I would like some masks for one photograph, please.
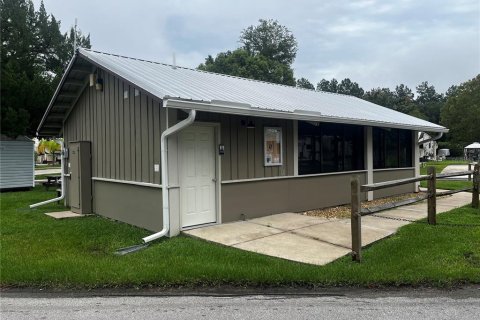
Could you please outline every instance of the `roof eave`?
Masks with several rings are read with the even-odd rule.
[[[184,100],[176,98],[165,98],[163,102],[163,107],[178,109],[194,109],[198,111],[219,113],[241,115],[284,119],[338,123],[359,125],[380,127],[384,127],[431,132],[441,132],[446,133],[450,130],[440,126],[436,127],[409,125],[398,123],[383,122],[364,119],[357,119],[336,117],[326,116],[319,113],[304,113],[300,111],[290,112],[253,108],[247,105],[237,104],[218,104],[210,102],[190,100]]]
[[[76,52],[72,57],[58,85],[42,118],[37,128],[37,136],[38,136],[55,102],[70,72],[78,55],[78,51],[76,51]]]

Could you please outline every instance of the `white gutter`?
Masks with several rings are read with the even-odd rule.
[[[163,208],[162,212],[163,216],[163,229],[156,233],[146,237],[142,239],[145,243],[155,240],[159,238],[167,235],[169,231],[170,219],[169,205],[168,172],[168,158],[167,137],[172,134],[177,132],[190,125],[194,122],[196,115],[196,110],[192,108],[189,112],[188,117],[184,120],[167,129],[162,133],[161,138],[161,161],[162,195],[162,200]],[[165,107],[168,100],[164,100],[163,106]],[[168,113],[168,109],[166,108],[166,109]]]
[[[62,200],[64,199],[65,193],[64,164],[64,146],[63,141],[59,141],[59,143],[61,147],[61,193],[59,197],[41,202],[33,204],[28,207],[33,208],[40,206],[50,203]]]
[[[356,119],[330,116],[324,115],[319,112],[296,111],[292,112],[262,109],[258,108],[252,108],[249,104],[229,103],[222,101],[211,100],[212,102],[185,100],[178,98],[169,98],[169,108],[186,109],[195,109],[199,111],[249,116],[265,117],[292,120],[315,121],[334,123],[338,123],[369,126],[394,128],[412,130],[434,132],[448,132],[448,129],[440,126],[436,127],[431,127],[419,125],[413,125],[398,123],[360,119]]]

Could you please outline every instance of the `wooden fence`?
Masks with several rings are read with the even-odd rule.
[[[351,223],[352,245],[352,259],[360,263],[362,254],[361,251],[362,246],[361,235],[361,217],[385,210],[425,200],[428,202],[428,211],[427,220],[429,224],[436,225],[436,197],[472,190],[472,208],[479,208],[479,195],[480,173],[479,164],[475,164],[473,171],[470,164],[468,171],[456,172],[436,175],[436,168],[431,166],[427,168],[427,175],[422,175],[418,177],[402,179],[364,185],[360,185],[358,177],[353,177],[351,183]],[[371,191],[417,182],[427,180],[427,194],[423,196],[419,196],[413,199],[404,200],[394,203],[379,206],[372,209],[361,209],[361,193]],[[446,178],[460,176],[468,175],[468,181],[471,181],[471,175],[473,175],[472,187],[449,191],[437,192],[436,187],[436,182],[438,178]]]

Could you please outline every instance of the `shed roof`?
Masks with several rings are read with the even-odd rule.
[[[193,108],[204,111],[262,116],[267,117],[344,123],[401,128],[423,131],[440,132],[448,132],[445,127],[380,106],[352,96],[323,92],[208,72],[111,54],[80,48],[72,60],[38,128],[39,132],[52,132],[44,129],[51,121],[50,113],[58,105],[63,105],[65,101],[59,100],[64,86],[79,81],[82,74],[76,71],[88,70],[88,63],[117,75],[142,90],[164,101],[164,106],[180,108]],[[75,104],[73,100],[66,103]]]
[[[480,149],[480,144],[479,142],[475,142],[465,147],[464,149]]]

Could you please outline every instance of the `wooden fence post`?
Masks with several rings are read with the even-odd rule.
[[[475,208],[479,208],[479,198],[480,178],[480,164],[477,163],[474,168],[473,181],[472,200],[472,207]]]
[[[361,250],[362,246],[361,239],[361,212],[360,189],[359,178],[356,176],[351,179],[351,226],[352,248],[352,260],[354,261],[361,262]]]
[[[430,165],[427,169],[427,173],[430,177],[430,178],[427,183],[428,189],[428,223],[432,225],[436,225],[436,167]]]
[[[472,163],[469,163],[468,166],[468,171],[471,171],[472,169]],[[468,181],[471,181],[472,179],[472,175],[470,174],[468,174]]]

